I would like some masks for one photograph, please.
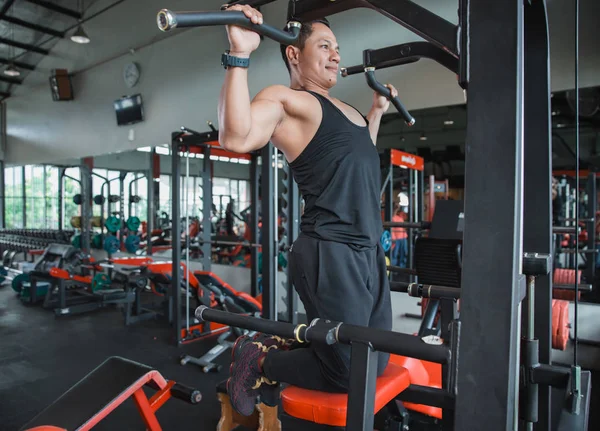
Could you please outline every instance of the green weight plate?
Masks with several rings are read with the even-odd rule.
[[[103,247],[106,252],[111,254],[116,253],[119,249],[120,244],[118,239],[114,236],[112,235],[108,235],[104,240]]]
[[[73,203],[75,203],[77,205],[81,205],[82,203],[82,195],[80,194],[75,194],[72,199],[73,199]]]
[[[126,223],[126,225],[129,231],[133,232],[137,232],[140,226],[141,222],[139,218],[135,216],[130,216],[132,217],[129,217]]]
[[[111,283],[110,279],[107,274],[101,273],[97,273],[94,277],[92,281],[92,290],[95,291],[103,289],[109,288]]]
[[[136,235],[129,235],[128,237],[127,235],[125,242],[125,246],[126,250],[130,253],[134,253],[139,249],[140,243],[140,237]]]
[[[0,266],[0,283],[3,283],[6,279],[7,274],[8,276],[8,272],[7,270],[4,266]]]
[[[109,216],[105,221],[105,226],[109,232],[114,233],[115,233],[120,230],[121,224],[121,220],[118,218],[114,216]]]
[[[74,235],[71,242],[73,246],[77,248],[81,248],[81,236],[79,233],[78,235]]]
[[[384,252],[388,252],[391,249],[392,245],[392,239],[390,231],[386,230],[382,233],[380,241]]]
[[[92,239],[92,248],[97,249],[102,249],[103,245],[103,235],[101,234],[96,234]]]
[[[24,274],[19,274],[14,277],[11,284],[12,288],[16,293],[20,293],[22,289],[22,284],[25,282],[29,282],[30,278],[28,273],[22,273]]]

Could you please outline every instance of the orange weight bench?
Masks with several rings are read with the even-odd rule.
[[[155,413],[172,397],[178,398],[191,404],[199,403],[202,397],[199,391],[172,381],[168,381],[156,370],[148,366],[119,357],[111,357],[104,362],[72,387],[54,402],[23,427],[19,431],[47,430],[54,429],[70,431],[82,431],[92,429],[125,401],[132,397],[148,430],[153,431],[162,430]],[[149,400],[145,393],[144,387],[151,388],[157,391]]]
[[[336,427],[346,427],[348,394],[335,394],[305,389],[292,386],[288,386],[281,392],[281,399],[282,407],[286,414],[294,418],[318,424]],[[411,384],[410,374],[408,370],[390,360],[383,374],[377,378],[374,407],[374,414],[378,413],[391,403],[395,403],[395,398]]]

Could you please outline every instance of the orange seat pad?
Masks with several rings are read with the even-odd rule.
[[[293,386],[289,386],[283,390],[281,396],[283,409],[290,416],[316,423],[341,427],[346,426],[346,419],[348,394],[329,393],[305,389]],[[403,367],[395,364],[390,361],[383,374],[377,378],[374,413],[376,413],[410,385],[410,376],[408,371]]]
[[[397,355],[390,355],[390,362],[403,367],[408,370],[410,377],[411,384],[441,389],[441,365],[435,363]],[[442,419],[442,410],[441,408],[419,404],[404,402],[404,407],[410,410],[415,411],[434,418]]]

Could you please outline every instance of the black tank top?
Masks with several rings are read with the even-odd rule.
[[[348,119],[332,102],[322,95],[308,91],[319,100],[322,108],[322,121],[315,135],[301,154],[290,164],[294,178],[305,201],[305,206],[300,228],[302,232],[314,238],[339,242],[360,246],[373,247],[378,243],[383,229],[381,216],[380,199],[381,176],[379,155],[370,135],[368,126],[358,126]]]

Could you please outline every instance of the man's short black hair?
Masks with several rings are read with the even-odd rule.
[[[313,20],[304,22],[300,21],[302,25],[301,26],[300,33],[296,43],[292,44],[301,50],[304,48],[306,41],[312,34],[313,30],[313,24],[318,23],[323,24],[331,29],[329,21],[325,18],[321,18]],[[287,45],[280,45],[281,53],[282,57],[287,68],[289,73],[291,71],[290,65],[287,58],[286,51]]]

